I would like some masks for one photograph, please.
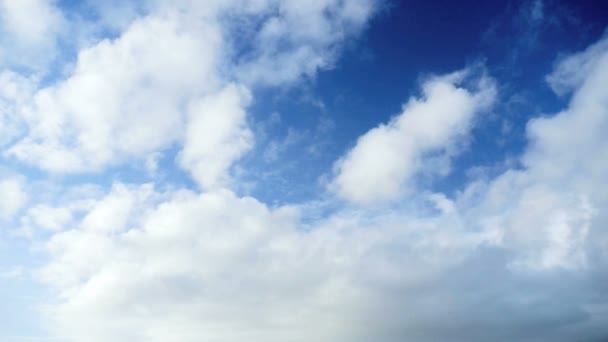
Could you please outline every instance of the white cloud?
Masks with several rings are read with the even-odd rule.
[[[608,95],[603,89],[604,80],[608,77],[608,50],[598,51],[599,42],[585,51],[566,58],[548,78],[548,82],[555,82],[558,78],[569,81],[565,82],[573,94],[568,107],[553,116],[544,116],[530,120],[527,126],[528,146],[521,160],[524,169],[511,169],[490,182],[481,181],[471,184],[463,196],[464,203],[477,222],[483,222],[487,229],[494,229],[500,232],[504,246],[513,250],[516,256],[513,266],[531,269],[585,269],[597,261],[591,260],[590,253],[608,247],[608,237],[603,231],[608,219],[602,209],[608,205],[608,191],[606,177],[608,170],[608,137],[605,133],[608,126]],[[465,198],[478,198],[472,202]],[[574,60],[581,64],[576,68]]]
[[[25,77],[10,71],[2,71],[0,74],[0,147],[3,147],[18,137],[22,129],[22,124],[19,111],[20,107],[30,101],[35,89],[35,80],[30,77]]]
[[[10,109],[23,117],[25,134],[4,154],[54,173],[100,172],[107,167],[134,160],[144,163],[152,156],[175,145],[182,147],[179,164],[192,173],[204,189],[226,183],[230,166],[252,143],[244,109],[250,101],[247,88],[261,83],[277,85],[296,81],[303,75],[313,75],[319,67],[329,65],[345,38],[359,31],[366,23],[373,11],[373,0],[361,0],[346,2],[335,0],[320,0],[311,2],[263,0],[254,2],[232,1],[193,2],[184,0],[171,3],[148,1],[129,7],[125,16],[118,17],[105,6],[88,5],[101,18],[90,25],[100,25],[106,29],[125,30],[115,38],[87,44],[79,51],[75,65],[67,70],[67,78],[57,80],[34,94],[32,100]],[[259,32],[250,22],[260,21],[268,28]],[[88,22],[81,18],[84,29]],[[220,147],[224,153],[213,152]]]
[[[64,24],[64,18],[60,10],[54,6],[55,1],[49,0],[24,0],[20,1],[0,0],[0,32],[2,36],[0,40],[0,68],[5,64],[23,67],[37,67],[55,53],[55,44]]]
[[[210,188],[226,183],[226,172],[234,160],[237,159],[253,145],[253,136],[247,124],[245,108],[249,105],[251,95],[247,89],[234,85],[230,85],[221,91],[195,101],[190,104],[188,122],[184,148],[178,158],[182,167],[191,172],[195,180],[204,188]]]
[[[12,218],[26,204],[28,197],[23,180],[15,177],[2,177],[0,180],[0,219],[5,220]]]
[[[194,30],[181,23],[184,19],[175,14],[164,17],[148,17],[135,22],[118,40],[112,41],[105,40],[79,53],[78,62],[72,76],[56,85],[40,90],[36,95],[32,105],[24,109],[24,115],[29,127],[29,134],[9,150],[9,154],[53,172],[76,172],[96,170],[129,157],[138,157],[165,147],[179,139],[183,123],[183,118],[180,109],[190,97],[212,89],[217,84],[215,70],[220,40],[219,34],[214,27],[202,24]]]
[[[585,80],[589,74],[600,60],[599,56],[603,55],[608,49],[608,39],[603,39],[589,47],[584,51],[563,57],[556,65],[554,71],[546,77],[547,81],[553,90],[560,95],[564,95],[571,92],[579,87]]]
[[[499,194],[505,197],[505,202],[493,208],[492,212],[484,212],[481,221],[486,223],[486,228],[500,230],[501,244],[516,253],[510,266],[522,269],[542,270],[563,269],[577,270],[584,269],[588,266],[587,241],[591,227],[600,223],[595,220],[596,210],[594,206],[598,204],[583,193],[572,190],[559,190],[543,184],[542,180],[531,181],[529,173],[504,175],[491,185],[486,201],[496,201],[495,195]]]
[[[407,200],[388,207],[364,206],[372,201],[397,199],[418,176],[445,174],[455,154],[461,151],[477,115],[493,102],[496,90],[490,78],[468,76],[466,71],[430,79],[422,85],[423,97],[409,99],[400,115],[364,134],[337,165],[333,188],[340,196],[363,205],[352,208],[328,204],[332,212],[321,220],[303,216],[308,212],[296,207],[273,207],[223,188],[230,184],[230,166],[254,145],[246,114],[255,85],[288,83],[331,64],[335,49],[351,30],[361,29],[370,13],[370,1],[273,1],[162,2],[149,7],[150,14],[133,22],[116,40],[104,40],[81,51],[71,76],[36,92],[33,102],[16,99],[13,84],[29,84],[10,73],[4,74],[0,96],[7,99],[5,107],[23,113],[29,131],[9,152],[20,159],[54,172],[96,171],[131,158],[145,159],[174,144],[179,144],[178,164],[191,173],[204,190],[158,190],[152,185],[116,185],[98,197],[99,188],[58,191],[57,198],[39,198],[23,215],[22,222],[47,230],[51,238],[42,242],[49,259],[37,276],[55,291],[44,311],[56,334],[74,342],[139,341],[297,341],[516,340],[539,336],[548,340],[580,340],[582,335],[601,338],[606,337],[604,301],[608,243],[607,233],[608,181],[608,103],[604,85],[608,75],[608,56],[603,49],[576,61],[585,67],[560,64],[554,74],[574,94],[568,107],[554,116],[534,119],[528,125],[529,144],[521,160],[523,168],[511,168],[494,179],[476,178],[454,197],[422,190],[410,193]],[[251,56],[238,59],[218,13],[230,7],[238,16],[269,16],[261,32],[249,32],[255,45]],[[6,178],[0,182],[0,216],[9,219],[22,211],[28,198],[22,180]],[[273,74],[270,61],[280,61]]]
[[[16,35],[19,41],[24,41],[27,43],[32,43],[39,44],[44,40],[48,39],[48,34],[54,31],[61,20],[61,16],[58,10],[53,5],[53,1],[43,0],[33,0],[13,1],[3,0],[0,4],[2,11],[0,11],[5,29]]]
[[[461,230],[455,226],[453,232],[441,232],[435,222],[426,222],[400,216],[370,217],[369,223],[351,219],[349,213],[340,214],[322,222],[312,231],[299,230],[296,209],[287,207],[272,209],[252,198],[240,198],[225,189],[200,194],[185,191],[156,195],[166,199],[143,208],[124,211],[126,207],[114,206],[94,219],[107,225],[104,230],[90,229],[84,226],[55,235],[48,244],[52,260],[40,275],[58,290],[62,301],[48,312],[63,335],[72,336],[74,341],[124,341],[135,340],[158,341],[240,340],[244,337],[267,341],[308,341],[365,340],[364,334],[379,327],[364,325],[375,306],[388,304],[390,293],[383,294],[383,287],[412,286],[460,258],[461,252],[484,237],[469,237],[470,241],[457,241],[451,236]],[[116,197],[149,197],[149,188],[122,188],[122,195],[115,190],[98,202],[105,203]],[[115,224],[114,216],[125,217],[134,225],[125,227],[122,220]],[[424,238],[416,233],[419,228],[427,232]],[[402,268],[410,269],[406,274],[398,271]]]
[[[200,341],[239,341],[244,338],[268,341],[383,341],[460,339],[465,340],[513,340],[534,336],[554,340],[573,340],[582,336],[603,337],[606,331],[601,318],[606,306],[594,299],[602,290],[596,282],[589,284],[579,279],[590,276],[605,279],[602,269],[607,260],[606,214],[598,210],[608,203],[605,162],[600,149],[575,149],[585,143],[604,145],[606,137],[601,130],[590,130],[588,135],[568,135],[572,128],[591,122],[602,126],[608,118],[604,93],[596,89],[606,70],[606,64],[600,63],[576,92],[569,107],[555,116],[533,120],[529,125],[530,144],[523,157],[524,169],[511,169],[491,180],[476,179],[453,199],[441,194],[413,193],[406,204],[390,209],[343,208],[320,220],[307,220],[306,212],[294,207],[271,208],[253,198],[240,197],[227,190],[217,189],[201,193],[189,191],[155,192],[151,187],[115,185],[73,229],[55,234],[47,244],[51,262],[39,273],[43,280],[58,291],[59,302],[49,307],[47,313],[58,333],[75,341]],[[441,82],[447,95],[455,92],[474,98],[466,90]],[[553,135],[567,135],[574,147],[567,150]],[[446,134],[426,134],[423,141],[441,141]],[[573,158],[584,165],[571,166]],[[553,162],[554,170],[545,166]],[[102,222],[102,229],[93,228]]]
[[[46,230],[57,231],[65,228],[72,219],[72,212],[67,208],[62,208],[64,207],[57,208],[46,205],[37,205],[27,210],[27,216],[22,218],[22,222],[27,228],[31,224]]]
[[[295,81],[303,75],[314,76],[317,70],[331,67],[336,57],[336,53],[346,37],[361,30],[366,24],[373,12],[378,1],[368,0],[339,1],[333,0],[316,0],[303,2],[296,0],[270,1],[271,6],[276,6],[275,15],[266,20],[259,31],[253,38],[255,42],[255,47],[250,56],[246,56],[235,68],[237,77],[247,84],[276,85]]]
[[[381,202],[397,198],[408,185],[408,181],[422,171],[432,174],[445,174],[449,165],[449,160],[457,150],[460,141],[466,138],[474,123],[475,115],[487,108],[493,101],[496,92],[491,80],[484,77],[478,80],[474,90],[468,90],[460,84],[466,79],[468,70],[428,80],[422,85],[423,95],[422,99],[412,98],[403,107],[402,113],[395,117],[387,124],[383,124],[371,130],[359,138],[356,144],[335,166],[335,178],[330,186],[338,195],[352,202],[362,203]],[[436,167],[428,169],[430,161],[435,161]]]

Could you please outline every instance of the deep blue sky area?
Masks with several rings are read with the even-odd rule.
[[[499,91],[497,105],[477,122],[469,149],[475,153],[464,153],[455,159],[451,175],[432,184],[438,190],[452,194],[462,188],[468,169],[479,166],[500,170],[500,164],[519,155],[525,146],[525,124],[531,117],[554,114],[569,100],[555,95],[544,80],[559,56],[581,50],[603,36],[608,20],[608,6],[602,1],[545,1],[538,10],[543,20],[534,21],[535,1],[436,1],[404,0],[386,2],[364,33],[355,40],[344,44],[342,53],[334,67],[324,71],[293,88],[262,91],[252,109],[258,119],[263,120],[273,113],[280,113],[283,120],[274,133],[287,135],[287,129],[303,130],[309,137],[320,119],[329,116],[338,130],[332,131],[331,144],[327,144],[322,157],[307,156],[304,150],[314,139],[292,146],[289,152],[295,155],[290,166],[284,166],[272,176],[264,179],[252,192],[262,198],[282,198],[288,202],[311,198],[323,188],[322,179],[331,169],[332,163],[356,142],[357,137],[400,112],[402,106],[410,97],[419,95],[419,83],[425,76],[452,72],[474,64],[481,64],[497,82]],[[255,170],[259,154],[249,158],[252,178],[259,176]],[[277,190],[281,183],[290,184],[289,189]],[[257,147],[263,154],[263,146]]]

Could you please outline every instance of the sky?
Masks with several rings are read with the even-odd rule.
[[[512,0],[508,1],[336,0],[106,0],[0,0],[0,341],[117,342],[354,341],[606,341],[608,337],[608,5],[603,1]]]

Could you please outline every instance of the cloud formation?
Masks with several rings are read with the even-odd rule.
[[[597,86],[608,69],[604,52],[565,110],[551,117],[533,119],[528,126],[530,144],[522,158],[524,169],[509,169],[495,178],[473,180],[453,199],[442,194],[414,193],[409,199],[411,206],[368,209],[347,207],[304,225],[305,208],[290,206],[271,208],[257,200],[222,189],[198,193],[189,190],[159,191],[149,186],[118,185],[96,201],[85,218],[68,230],[55,234],[48,244],[51,261],[40,273],[43,280],[58,290],[60,301],[47,309],[59,333],[76,341],[237,341],[247,338],[268,341],[366,341],[373,339],[385,341],[454,339],[471,340],[600,339],[608,335],[602,319],[608,304],[602,298],[601,279],[606,279],[606,214],[598,209],[608,205],[605,186],[606,164],[605,149],[587,148],[607,144],[602,128],[608,120],[605,95]],[[473,108],[479,96],[442,81],[427,91],[427,102],[412,100],[407,108],[428,108],[428,103],[461,100]],[[459,117],[463,122],[455,132],[464,132],[474,111],[470,109]],[[452,133],[422,135],[423,141],[440,142]],[[585,136],[568,134],[579,125],[590,128]],[[569,140],[567,149],[558,136]],[[413,119],[416,111],[404,111]]]
[[[227,147],[232,152],[207,154],[204,161],[214,165],[212,173],[223,173],[251,144],[252,139],[245,137],[248,128],[244,117],[234,118],[228,113],[202,113],[224,108],[194,109],[206,101],[211,108],[216,95],[234,104],[224,104],[238,109],[227,109],[235,113],[246,110],[248,87],[262,83],[275,85],[295,81],[303,75],[312,76],[320,68],[329,66],[341,40],[361,29],[372,13],[373,3],[367,0],[348,2],[332,0],[315,1],[305,5],[295,1],[263,1],[242,3],[236,0],[225,2],[207,2],[203,5],[181,0],[173,4],[146,2],[142,4],[148,14],[135,19],[116,39],[104,39],[79,50],[75,65],[66,78],[37,90],[30,101],[21,104],[14,111],[20,113],[17,118],[27,130],[7,151],[8,155],[54,173],[96,172],[131,159],[140,159],[179,143],[184,145],[181,162],[206,188],[216,181],[219,175],[200,175],[204,171],[194,169],[203,156],[193,156],[193,148],[202,153],[215,149],[222,139],[233,136],[235,145]],[[248,45],[235,39],[237,33],[254,41]],[[261,23],[265,28],[258,32],[249,23]],[[239,87],[239,97],[226,95]],[[222,132],[206,132],[213,125]],[[193,132],[194,127],[208,127],[199,132]],[[204,138],[211,133],[217,134],[219,138]],[[227,18],[240,18],[230,22]]]
[[[56,54],[56,45],[66,23],[63,14],[55,5],[55,1],[49,0],[29,0],[19,1],[1,0],[0,5],[0,67],[11,66],[39,70],[47,65],[49,58]]]
[[[422,85],[422,99],[412,98],[403,107],[403,111],[386,124],[382,124],[363,135],[345,157],[338,161],[335,166],[335,178],[330,186],[337,194],[349,201],[366,204],[377,201],[383,202],[397,198],[412,179],[421,173],[445,175],[449,170],[450,160],[462,147],[462,139],[466,139],[474,123],[475,115],[487,110],[494,100],[496,91],[492,80],[483,75],[472,80],[467,79],[472,70],[465,70],[427,80]],[[473,84],[473,89],[469,90],[462,84],[466,81]]]
[[[0,145],[6,157],[52,174],[102,173],[112,166],[148,161],[175,148],[173,163],[192,177],[198,187],[184,188],[174,184],[114,182],[109,186],[76,183],[50,191],[51,184],[0,174],[0,221],[15,222],[44,254],[43,264],[32,273],[52,294],[40,309],[51,334],[70,342],[187,341],[424,341],[601,340],[606,338],[608,247],[608,181],[608,93],[604,90],[608,72],[608,51],[605,39],[557,62],[546,83],[560,96],[571,96],[562,111],[527,121],[527,143],[516,167],[506,166],[495,175],[478,171],[452,194],[434,192],[420,180],[445,178],[455,157],[467,149],[473,127],[499,98],[500,85],[480,66],[423,79],[420,95],[408,98],[400,114],[361,135],[335,162],[328,192],[310,202],[274,205],[238,193],[231,167],[254,147],[255,138],[248,114],[258,89],[291,85],[333,65],[343,43],[365,28],[379,3],[365,0],[258,0],[200,1],[180,0],[172,2],[144,1],[130,4],[122,16],[95,2],[87,4],[99,14],[91,24],[118,32],[115,37],[99,39],[92,32],[64,73],[49,81],[37,74],[24,75],[8,70],[0,72]],[[53,13],[52,2],[28,1]],[[12,34],[27,34],[27,28],[16,27]]]

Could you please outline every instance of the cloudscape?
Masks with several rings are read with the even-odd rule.
[[[608,3],[602,1],[516,0],[502,2],[394,0],[0,0],[0,341],[119,342],[207,342],[596,341],[608,341]]]

